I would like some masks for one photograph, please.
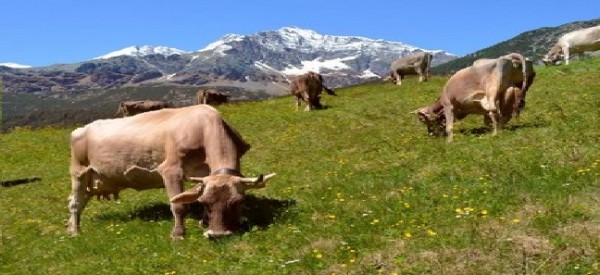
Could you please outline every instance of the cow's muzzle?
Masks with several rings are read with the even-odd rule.
[[[206,231],[202,234],[207,238],[212,239],[214,239],[230,235],[232,234],[232,232],[228,230],[222,231],[215,231],[211,229],[210,229]]]

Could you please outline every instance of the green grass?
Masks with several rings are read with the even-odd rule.
[[[296,112],[292,97],[219,106],[222,115],[253,147],[241,161],[245,175],[276,172],[277,176],[263,189],[250,192],[246,212],[248,231],[217,241],[204,239],[193,215],[187,219],[188,233],[185,241],[172,242],[169,237],[172,221],[164,190],[123,191],[120,203],[91,201],[83,215],[82,236],[67,236],[64,226],[68,216],[67,197],[70,191],[68,134],[73,128],[18,129],[0,136],[0,181],[24,178],[41,177],[42,181],[0,189],[1,273],[8,274],[139,274],[424,274],[589,274],[600,272],[600,180],[600,59],[588,59],[566,67],[536,68],[538,76],[528,95],[526,108],[519,121],[513,121],[495,137],[484,130],[481,116],[471,116],[455,125],[455,141],[447,145],[443,137],[428,138],[425,128],[410,111],[433,102],[447,78],[433,77],[428,83],[417,83],[416,78],[410,77],[399,87],[386,83],[372,83],[338,90],[338,97],[322,96],[328,109],[310,112]]]

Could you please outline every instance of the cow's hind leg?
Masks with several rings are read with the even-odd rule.
[[[453,126],[454,118],[453,107],[448,106],[444,106],[444,114],[446,122],[446,126],[447,142],[452,142],[453,138]]]
[[[87,193],[87,189],[90,185],[91,176],[90,173],[90,169],[79,176],[72,175],[72,191],[69,197],[69,203],[68,205],[70,213],[70,217],[67,225],[67,231],[73,235],[77,235],[80,231],[80,227],[81,215],[91,196]]]

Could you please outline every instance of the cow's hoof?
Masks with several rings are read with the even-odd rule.
[[[207,230],[207,231],[203,233],[204,237],[211,239],[214,239],[230,235],[233,233],[229,230],[217,232],[212,230]]]
[[[172,232],[171,231],[171,236],[172,240],[183,240],[184,238],[185,233],[185,229],[181,228],[174,228]]]
[[[68,222],[65,226],[67,227],[67,231],[70,235],[75,236],[79,234],[81,232],[79,227],[73,225],[69,223]]]

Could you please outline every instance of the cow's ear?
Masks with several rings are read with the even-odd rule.
[[[192,203],[198,200],[198,198],[202,195],[205,186],[204,183],[198,183],[197,185],[181,193],[176,195],[170,199],[171,204],[172,203]]]

